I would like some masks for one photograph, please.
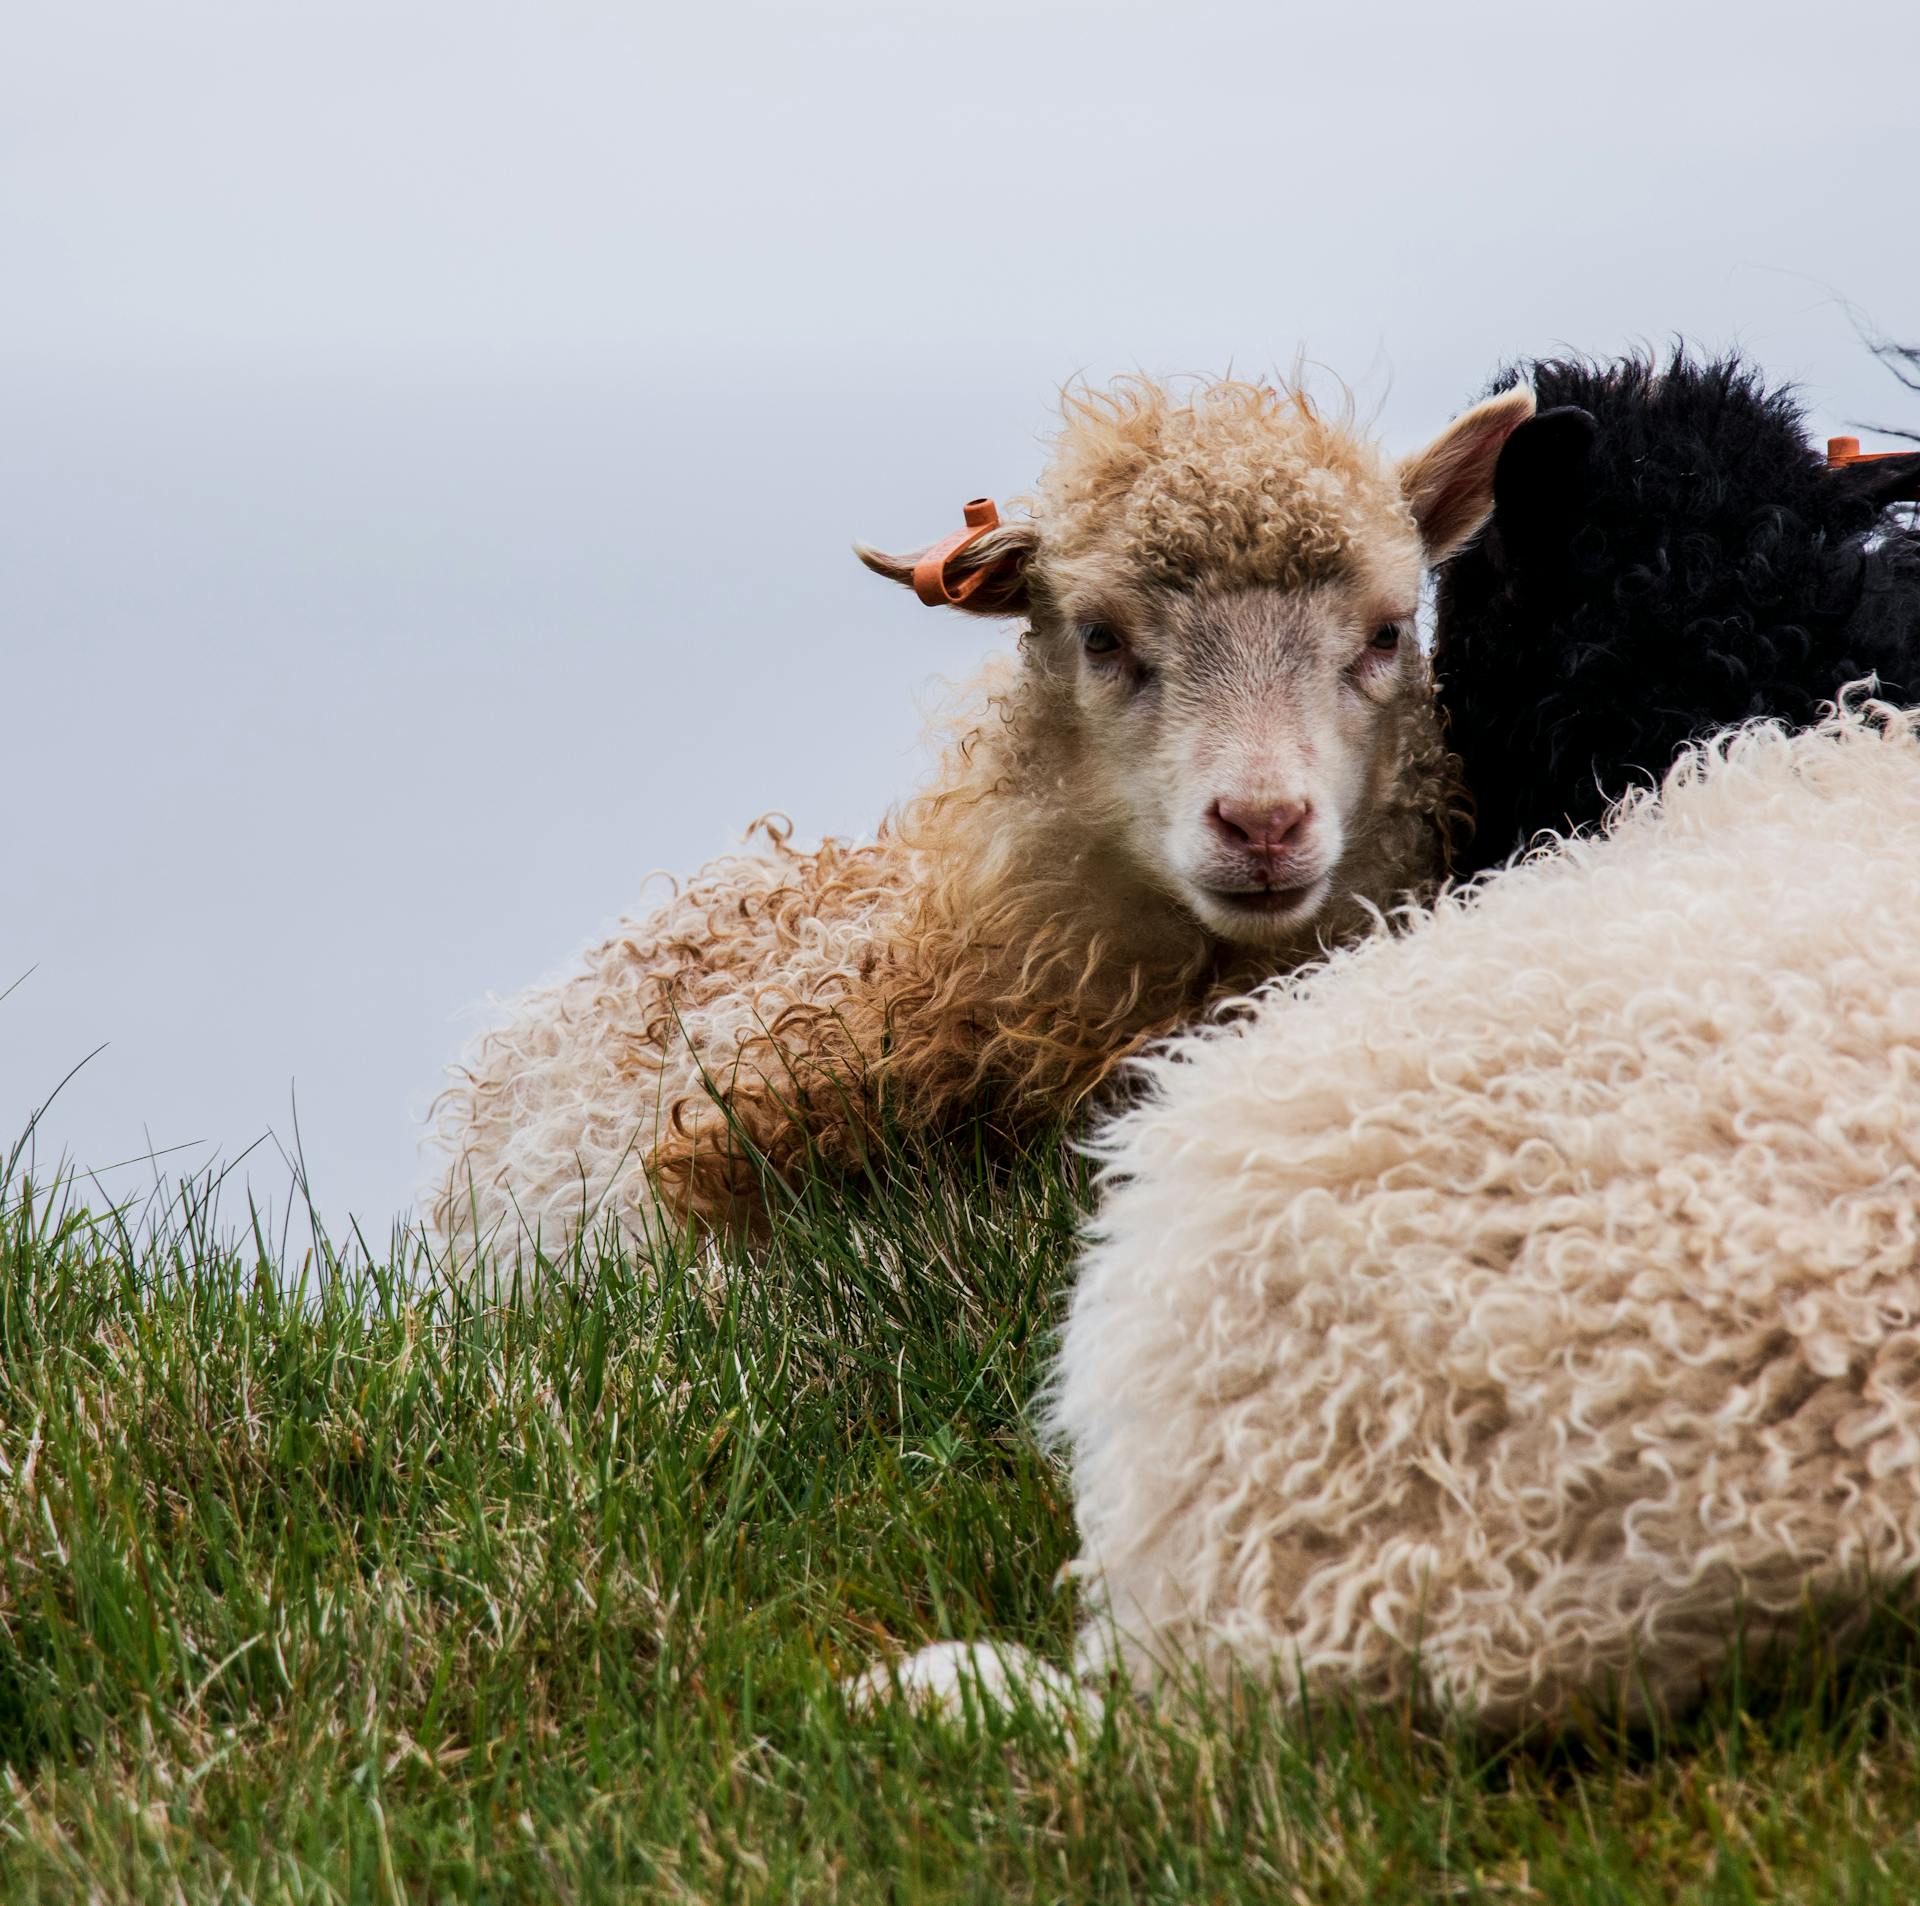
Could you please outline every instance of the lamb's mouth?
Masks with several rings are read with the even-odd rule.
[[[1258,887],[1238,890],[1207,887],[1202,890],[1212,902],[1224,909],[1251,917],[1274,918],[1309,909],[1323,898],[1328,886],[1327,878],[1323,874],[1305,882],[1289,886]]]

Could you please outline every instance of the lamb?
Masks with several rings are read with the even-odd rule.
[[[1503,1728],[1615,1703],[1629,1716],[1681,1710],[1739,1643],[1760,1652],[1821,1611],[1843,1636],[1873,1592],[1897,1590],[1920,1565],[1920,715],[1858,701],[1801,733],[1764,723],[1690,750],[1655,795],[1630,795],[1603,838],[1581,838],[1444,899],[1402,936],[1378,936],[1263,992],[1249,1015],[1186,1034],[1142,1062],[1147,1092],[1096,1139],[1108,1190],[1070,1302],[1050,1416],[1071,1457],[1083,1580],[1093,1601],[1082,1666],[1151,1683],[1177,1661],[1370,1700],[1422,1699]],[[908,1664],[906,1685],[953,1690],[951,1647]]]
[[[1412,624],[1424,566],[1455,551],[1485,521],[1499,446],[1533,406],[1524,389],[1490,398],[1398,466],[1299,394],[1224,380],[1184,390],[1138,379],[1066,396],[1055,452],[1025,513],[1003,523],[982,503],[965,534],[907,558],[860,549],[867,566],[933,602],[1025,621],[1017,662],[999,661],[974,686],[930,786],[885,821],[874,842],[798,851],[785,834],[707,867],[658,913],[624,922],[563,981],[525,993],[468,1055],[438,1105],[435,1134],[446,1161],[429,1198],[435,1229],[477,1253],[559,1248],[586,1225],[613,1222],[644,1251],[662,1231],[754,1233],[770,1179],[856,1169],[884,1128],[935,1133],[971,1116],[1020,1133],[1070,1113],[1132,1052],[1208,1005],[1347,937],[1440,875],[1456,790]]]
[[[1669,363],[1540,361],[1523,368],[1540,412],[1510,436],[1499,461],[1491,526],[1440,571],[1434,663],[1449,736],[1477,811],[1477,827],[1455,854],[1461,877],[1501,863],[1537,833],[1593,824],[1628,786],[1659,780],[1684,743],[1751,718],[1778,717],[1803,725],[1850,680],[1875,673],[1890,700],[1920,700],[1920,536],[1891,529],[1882,514],[1892,500],[1920,495],[1920,452],[1830,468],[1810,446],[1797,402],[1735,357],[1702,363],[1677,350]]]

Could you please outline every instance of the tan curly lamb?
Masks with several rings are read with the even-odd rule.
[[[1016,1130],[1069,1112],[1127,1055],[1219,996],[1297,962],[1439,874],[1454,787],[1412,625],[1424,566],[1458,548],[1485,520],[1499,446],[1532,409],[1524,389],[1487,401],[1399,465],[1300,395],[1231,381],[1179,390],[1139,379],[1066,396],[1055,451],[1024,514],[910,558],[858,551],[877,572],[974,613],[1025,619],[1019,650],[976,683],[932,781],[862,846],[832,840],[808,853],[770,832],[763,851],[716,860],[660,911],[624,924],[562,982],[524,994],[467,1056],[438,1106],[435,1134],[445,1160],[429,1203],[442,1237],[510,1253],[532,1238],[551,1250],[608,1216],[642,1244],[657,1225],[752,1229],[768,1172],[856,1167],[883,1124],[927,1132],[974,1114]]]

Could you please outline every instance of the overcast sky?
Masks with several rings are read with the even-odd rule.
[[[321,1206],[384,1227],[412,1198],[419,1116],[484,1000],[554,969],[639,897],[650,868],[691,869],[768,807],[790,811],[804,834],[864,832],[916,775],[919,711],[935,676],[965,674],[1004,631],[925,611],[857,568],[851,538],[909,547],[955,525],[960,499],[1029,482],[1054,389],[1072,374],[1283,369],[1301,350],[1355,385],[1396,449],[1432,434],[1507,359],[1566,346],[1602,354],[1677,335],[1746,349],[1805,390],[1816,432],[1920,416],[1859,342],[1849,305],[1887,333],[1920,338],[1920,251],[1910,237],[1920,11],[1909,0],[1700,6],[1065,4],[477,4],[475,0],[11,0],[0,39],[0,982],[29,975],[0,1006],[0,1142],[98,1045],[43,1123],[39,1154],[103,1168],[162,1146],[176,1168],[292,1137],[293,1098]],[[248,1162],[261,1196],[286,1193],[271,1144]]]

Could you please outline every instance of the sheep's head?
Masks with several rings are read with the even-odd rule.
[[[1849,679],[1873,671],[1897,700],[1920,695],[1913,671],[1920,626],[1920,544],[1903,534],[1876,552],[1869,541],[1889,501],[1912,494],[1920,453],[1829,470],[1793,397],[1737,358],[1698,363],[1679,350],[1667,361],[1541,361],[1526,367],[1541,413],[1511,433],[1497,462],[1490,527],[1440,574],[1435,664],[1450,726],[1480,817],[1461,872],[1497,864],[1541,829],[1591,824],[1632,784],[1660,778],[1686,740],[1759,715],[1805,721]]]
[[[1297,395],[1226,381],[1181,394],[1132,379],[1108,393],[1070,393],[1055,453],[1025,516],[989,531],[951,559],[952,591],[970,611],[1027,617],[1024,669],[1060,758],[1057,786],[1075,821],[1221,939],[1260,947],[1300,938],[1335,894],[1353,889],[1375,811],[1402,770],[1409,722],[1429,718],[1430,682],[1413,631],[1423,569],[1472,537],[1491,506],[1493,469],[1503,440],[1533,409],[1524,389],[1491,399],[1399,466]],[[919,558],[859,550],[871,569],[907,583]]]

